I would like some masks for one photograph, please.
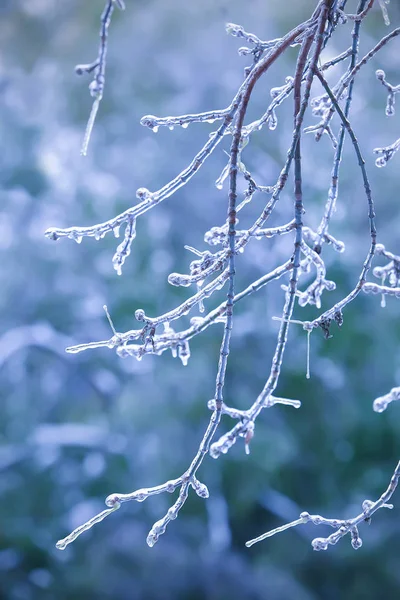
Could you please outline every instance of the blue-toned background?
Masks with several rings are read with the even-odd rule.
[[[110,29],[106,87],[87,157],[82,159],[79,150],[91,105],[86,78],[74,75],[74,64],[92,61],[97,54],[99,21],[103,1],[2,0],[0,4],[0,392],[0,600],[100,600],[245,599],[349,600],[399,597],[400,510],[380,511],[360,531],[365,545],[355,553],[347,538],[325,553],[313,553],[310,539],[331,532],[308,525],[282,534],[247,550],[244,541],[298,516],[302,510],[340,518],[355,516],[365,498],[377,498],[386,487],[399,455],[399,407],[393,404],[385,414],[374,414],[371,401],[400,383],[399,300],[390,297],[384,310],[377,296],[361,296],[344,311],[344,326],[327,342],[319,330],[312,333],[311,380],[305,378],[305,333],[293,325],[277,393],[304,402],[300,411],[278,405],[260,415],[248,457],[240,441],[225,458],[206,459],[198,475],[210,488],[207,502],[192,493],[179,516],[152,550],[144,543],[148,531],[173,502],[170,495],[154,496],[142,504],[130,503],[60,553],[54,542],[101,509],[107,494],[155,485],[182,474],[192,459],[209,418],[207,402],[213,395],[222,326],[216,324],[191,342],[192,356],[186,368],[170,355],[121,360],[108,348],[71,356],[63,351],[67,345],[111,337],[102,306],[107,304],[119,332],[135,327],[134,311],[141,307],[152,317],[172,308],[189,295],[189,289],[171,287],[166,280],[170,271],[187,272],[191,255],[182,248],[186,243],[204,250],[203,232],[224,222],[228,195],[213,184],[227,161],[221,145],[188,186],[138,220],[138,235],[120,278],[111,267],[116,239],[50,242],[43,234],[48,226],[90,225],[110,218],[133,204],[137,187],[159,188],[187,165],[213,129],[211,125],[191,125],[188,129],[162,130],[156,135],[138,124],[144,114],[168,115],[227,107],[241,81],[246,60],[236,54],[243,41],[225,35],[225,22],[238,22],[264,39],[277,38],[310,14],[316,2],[241,1],[127,0],[126,12],[115,11]],[[352,111],[354,128],[364,153],[375,198],[379,239],[392,252],[399,254],[399,155],[384,169],[375,169],[372,149],[392,143],[400,134],[400,116],[385,118],[386,93],[374,74],[377,68],[385,69],[389,82],[399,83],[399,40],[392,41],[359,75]],[[238,304],[225,395],[228,404],[247,409],[259,393],[268,377],[278,326],[270,317],[280,314],[284,296],[278,281]],[[330,232],[346,243],[346,252],[338,255],[326,246],[327,277],[336,281],[338,290],[323,295],[323,310],[348,293],[355,285],[369,242],[366,198],[353,150],[348,144],[343,159],[339,204]],[[292,130],[292,100],[279,109],[277,130],[257,132],[242,158],[260,184],[273,184],[284,161]],[[311,135],[303,139],[306,225],[318,225],[330,180],[332,150],[327,136],[317,145]],[[288,258],[293,244],[289,237],[255,242],[237,260],[238,290]],[[293,72],[297,49],[290,49],[258,84],[249,111],[249,120],[262,115],[271,90]],[[388,32],[378,7],[367,18],[361,42],[362,55]],[[339,27],[325,59],[345,50],[351,43],[351,23]],[[291,183],[270,222],[277,226],[292,217]],[[257,195],[240,224],[250,223],[262,208],[265,199]],[[388,7],[393,27],[400,25],[399,4],[394,0]],[[296,308],[296,319],[316,318],[319,310]],[[335,67],[329,81],[336,82],[344,67]],[[225,296],[222,292],[206,306],[212,307]],[[306,125],[316,123],[309,113]],[[220,431],[232,425],[227,418]]]

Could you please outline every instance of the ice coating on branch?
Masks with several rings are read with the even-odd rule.
[[[400,137],[392,144],[388,146],[380,148],[376,148],[372,151],[379,156],[375,162],[376,166],[380,168],[385,167],[387,164],[393,157],[396,154],[400,147]]]
[[[379,413],[384,412],[389,404],[395,401],[400,400],[400,387],[396,387],[391,389],[389,393],[383,396],[376,398],[373,403],[373,410]]]
[[[136,218],[130,218],[126,226],[125,232],[124,239],[118,246],[112,260],[114,268],[117,272],[118,276],[122,274],[122,267],[126,259],[129,255],[131,250],[131,246],[132,242],[136,236]]]

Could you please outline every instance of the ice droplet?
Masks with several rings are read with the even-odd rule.
[[[381,168],[386,166],[387,162],[384,157],[380,157],[376,159],[375,164],[378,168]]]

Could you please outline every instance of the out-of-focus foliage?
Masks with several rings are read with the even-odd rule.
[[[345,310],[343,327],[327,342],[319,331],[312,333],[311,380],[305,380],[305,334],[292,327],[279,394],[303,400],[300,411],[277,406],[259,417],[250,457],[238,443],[226,458],[205,461],[200,474],[211,491],[207,502],[193,495],[155,548],[149,549],[144,541],[151,524],[166,512],[171,497],[160,496],[126,506],[63,552],[55,550],[54,542],[97,511],[110,491],[126,492],[180,475],[188,466],[208,421],[207,401],[213,396],[221,326],[211,328],[192,342],[192,356],[186,369],[169,355],[122,361],[107,349],[73,356],[64,353],[66,345],[110,337],[102,306],[107,303],[118,330],[132,328],[137,307],[154,316],[172,307],[188,293],[167,284],[168,273],[186,269],[190,258],[183,250],[184,243],[202,247],[203,232],[225,219],[227,197],[212,184],[225,164],[225,154],[219,149],[187,187],[138,221],[138,234],[120,279],[110,263],[116,240],[53,243],[42,235],[47,226],[84,225],[106,220],[131,205],[138,186],[157,189],[183,168],[210,133],[207,124],[154,134],[138,125],[142,114],[177,114],[226,107],[241,81],[245,58],[237,56],[237,41],[224,34],[225,21],[238,22],[264,39],[277,37],[309,15],[315,4],[312,0],[286,5],[278,0],[128,1],[125,13],[116,11],[110,30],[106,88],[87,158],[78,152],[91,104],[85,80],[74,75],[73,66],[96,57],[102,1],[4,0],[0,5],[0,194],[0,288],[0,389],[0,598],[9,600],[52,599],[178,599],[374,599],[380,594],[392,599],[399,595],[400,511],[380,511],[361,532],[365,545],[355,553],[346,538],[326,553],[313,553],[309,541],[321,533],[310,525],[285,533],[246,551],[244,541],[307,510],[337,517],[354,516],[365,497],[375,499],[386,486],[399,455],[399,407],[393,404],[384,415],[372,412],[372,400],[400,383],[399,301],[389,297],[383,310],[376,296],[361,296]],[[389,120],[384,115],[386,96],[375,77],[375,69],[383,67],[390,82],[399,83],[399,40],[384,49],[358,77],[351,119],[367,161],[376,204],[379,241],[399,254],[398,155],[383,169],[375,169],[373,148],[391,143],[400,133],[400,117]],[[245,409],[262,388],[269,370],[278,325],[270,319],[280,311],[283,295],[277,282],[238,306],[225,396],[229,403]],[[344,157],[338,209],[330,232],[346,242],[347,252],[333,257],[327,275],[338,283],[336,291],[322,298],[325,309],[353,288],[369,243],[366,200],[352,150],[348,145]],[[261,184],[273,184],[290,141],[292,102],[279,108],[277,130],[258,134],[242,156]],[[303,142],[306,219],[316,226],[329,184],[332,151],[327,136],[317,145],[310,135]],[[288,254],[286,240],[255,242],[237,262],[238,281],[246,285]],[[292,49],[258,85],[248,117],[261,115],[269,89],[292,73],[296,52]],[[387,32],[378,9],[369,15],[361,42],[362,55]],[[340,27],[328,58],[350,46],[351,23]],[[290,215],[292,201],[289,187],[277,212]],[[296,312],[296,318],[311,319],[319,313],[310,307]],[[399,3],[389,6],[393,25],[400,25]]]

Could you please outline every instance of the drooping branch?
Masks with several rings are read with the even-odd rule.
[[[180,477],[150,488],[143,488],[127,494],[112,494],[106,498],[107,508],[78,528],[56,545],[61,549],[130,500],[141,501],[155,494],[178,491],[178,496],[165,515],[152,526],[146,541],[152,547],[182,508],[192,487],[200,497],[208,498],[208,488],[197,479],[198,470],[208,452],[214,458],[227,453],[239,438],[243,438],[245,452],[249,453],[256,420],[263,409],[281,404],[299,408],[301,401],[278,397],[275,393],[280,377],[290,324],[300,322],[308,335],[319,326],[327,338],[332,320],[343,323],[342,309],[361,292],[399,295],[399,258],[376,243],[374,204],[363,157],[349,118],[355,79],[358,72],[383,46],[400,33],[400,27],[384,38],[361,60],[357,62],[361,26],[373,5],[373,0],[360,0],[356,16],[344,14],[346,1],[320,0],[312,17],[282,37],[266,42],[237,25],[228,24],[227,31],[235,37],[245,39],[251,48],[239,48],[239,54],[252,57],[252,62],[245,70],[245,78],[229,106],[223,109],[168,117],[144,116],[140,123],[156,132],[159,127],[187,127],[191,124],[220,121],[219,126],[184,170],[157,191],[140,188],[135,192],[139,202],[115,218],[90,227],[50,228],[45,235],[54,240],[67,237],[79,242],[86,236],[99,239],[112,231],[118,238],[120,226],[125,226],[125,234],[113,257],[114,267],[119,275],[136,234],[136,219],[171,196],[190,181],[226,136],[232,136],[228,163],[216,181],[217,189],[223,189],[225,181],[229,182],[227,217],[224,223],[207,231],[203,239],[214,251],[185,247],[197,256],[190,263],[188,273],[171,273],[168,278],[169,284],[186,287],[195,286],[196,291],[177,306],[151,318],[141,307],[134,312],[140,328],[121,333],[117,332],[107,312],[113,333],[111,339],[68,347],[67,351],[75,353],[92,348],[107,347],[115,350],[120,357],[134,357],[140,361],[147,353],[159,355],[168,349],[186,365],[190,355],[189,341],[213,324],[222,323],[223,331],[216,376],[214,397],[207,403],[211,417],[194,457],[188,468]],[[269,374],[263,389],[247,410],[226,405],[223,395],[233,326],[233,307],[252,293],[287,274],[284,303],[276,345]],[[321,253],[325,244],[342,253],[345,245],[328,231],[339,195],[339,171],[347,132],[360,167],[368,206],[370,245],[357,285],[348,295],[313,321],[299,321],[292,319],[296,307],[314,303],[320,309],[322,295],[336,286],[327,277],[327,269]],[[334,147],[332,174],[325,208],[317,232],[304,223],[304,211],[301,136],[315,75],[324,87],[324,95],[311,101],[312,114],[322,117],[321,122],[303,131],[316,130],[317,138],[327,132]],[[278,125],[276,109],[294,94],[294,128],[286,159],[274,185],[264,185],[245,166],[243,156],[253,133],[267,127],[273,131]],[[235,293],[236,256],[256,239],[269,243],[271,237],[294,234],[293,247],[288,260],[264,274],[240,292]],[[338,520],[302,513],[299,519],[251,541],[248,545],[301,523],[327,524],[338,530],[331,536],[314,540],[314,549],[325,549],[350,532],[353,547],[361,547],[357,526],[387,504],[397,485],[400,468],[399,462],[388,489],[376,503],[364,501],[362,514],[350,520]],[[246,124],[247,109],[255,86],[279,57],[291,46],[300,46],[294,74],[285,78],[284,84],[271,89],[271,101],[260,118]],[[86,148],[103,90],[108,27],[113,8],[110,0],[102,17],[101,46],[97,62],[80,66],[82,71],[94,72],[93,92],[97,89],[87,135]],[[354,20],[351,47],[320,66],[322,53],[338,25],[347,18]],[[265,226],[286,187],[292,166],[294,174],[293,216],[289,222],[271,227]],[[237,229],[239,210],[244,212],[257,194],[268,195],[265,206],[248,229]],[[335,86],[329,87],[322,73],[350,56],[349,67]],[[365,281],[376,253],[390,261],[385,267],[375,267],[373,274],[381,279],[381,285]],[[193,316],[189,326],[177,332],[170,324],[186,317],[197,305],[202,316]],[[212,443],[223,416],[238,421],[229,431]],[[227,298],[204,314],[205,306],[227,284]],[[397,397],[396,387],[390,393],[376,400],[382,410]],[[397,87],[388,83],[384,75],[380,79],[388,92],[392,111]],[[342,125],[336,139],[329,122],[336,112]],[[247,187],[239,203],[238,179],[242,177]],[[315,272],[315,279],[304,288],[301,284],[309,271]],[[343,110],[339,105],[346,91],[346,102]],[[384,286],[385,277],[389,278],[389,286]],[[308,353],[307,378],[310,371]],[[120,9],[124,3],[115,0]]]

